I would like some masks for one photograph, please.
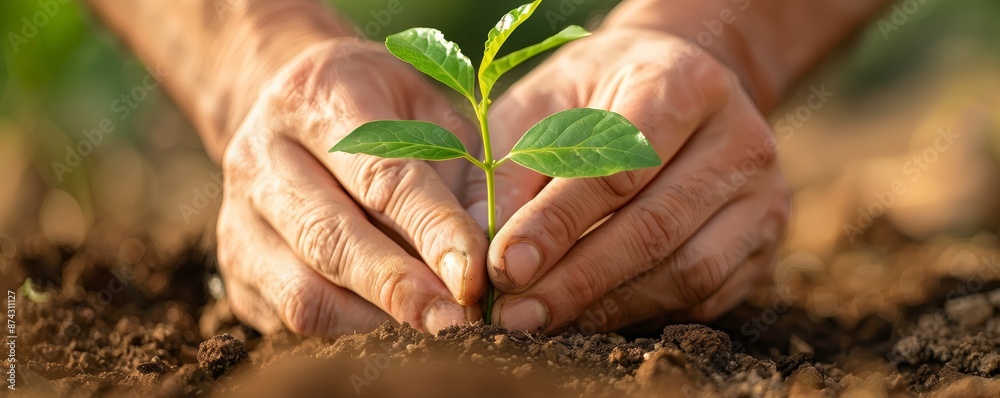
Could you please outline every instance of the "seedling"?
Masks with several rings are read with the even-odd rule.
[[[50,297],[49,293],[40,292],[35,286],[31,278],[27,278],[19,290],[20,294],[27,299],[36,303],[45,303],[49,301]]]
[[[567,178],[599,177],[661,164],[661,160],[640,131],[621,115],[605,110],[582,108],[566,110],[549,116],[529,129],[506,156],[496,160],[493,155],[487,118],[492,88],[502,75],[532,57],[571,41],[588,36],[589,32],[578,26],[570,26],[541,42],[497,58],[501,46],[511,33],[535,11],[542,0],[537,0],[508,12],[488,34],[482,60],[477,74],[469,60],[455,43],[446,40],[440,31],[428,28],[414,28],[389,36],[385,44],[392,54],[429,76],[455,90],[469,101],[479,122],[484,158],[480,160],[473,156],[454,134],[436,124],[420,121],[384,120],[365,123],[339,141],[329,152],[360,153],[388,158],[409,158],[436,161],[464,158],[483,171],[486,179],[488,218],[488,238],[491,242],[496,234],[495,169],[509,160],[550,177]],[[484,318],[489,324],[496,293],[494,287],[490,285],[483,300]],[[478,99],[475,90],[476,80],[480,89]]]

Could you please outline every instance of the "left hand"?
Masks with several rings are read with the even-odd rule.
[[[775,162],[776,146],[769,125],[753,104],[734,73],[703,50],[677,36],[647,30],[625,29],[602,31],[567,46],[509,90],[497,102],[490,116],[495,153],[504,155],[530,126],[554,112],[577,107],[602,108],[620,113],[642,130],[664,162],[662,166],[591,179],[549,179],[510,162],[497,170],[499,219],[504,225],[489,248],[488,261],[489,276],[501,292],[492,316],[508,328],[553,333],[572,326],[585,333],[607,331],[665,315],[696,320],[715,318],[740,302],[759,278],[770,275],[788,216],[787,188]],[[474,169],[465,205],[477,220],[485,219],[485,191],[482,174]]]

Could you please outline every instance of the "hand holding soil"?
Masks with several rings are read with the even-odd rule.
[[[645,134],[666,165],[594,179],[550,179],[516,165],[497,170],[501,228],[489,249],[489,275],[503,293],[494,308],[494,317],[508,328],[556,333],[572,325],[583,332],[610,331],[669,313],[700,321],[713,319],[739,303],[758,279],[770,277],[778,244],[788,219],[788,191],[775,161],[777,146],[769,126],[749,98],[736,75],[709,54],[678,37],[649,30],[610,27],[567,46],[509,90],[497,103],[492,118],[495,150],[506,154],[526,129],[549,114],[575,107],[605,108],[627,117]],[[483,220],[485,209],[481,175],[472,171],[466,201],[473,216]]]

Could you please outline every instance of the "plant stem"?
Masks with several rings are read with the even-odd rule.
[[[479,122],[483,145],[484,153],[483,169],[486,175],[488,218],[488,242],[492,242],[496,234],[496,211],[495,188],[495,167],[490,139],[488,124],[488,112],[489,102],[488,98],[484,98],[479,104],[474,104],[476,109],[477,118]],[[484,299],[484,320],[486,324],[491,324],[492,321],[491,316],[496,293],[495,289],[492,283],[488,283],[487,289]]]

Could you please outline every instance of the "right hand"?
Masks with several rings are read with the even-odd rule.
[[[409,119],[429,121],[451,130],[471,148],[479,147],[474,131],[441,95],[407,65],[394,58],[379,44],[347,38],[311,46],[270,79],[226,148],[223,160],[225,192],[217,229],[220,266],[233,312],[242,320],[266,333],[285,327],[302,335],[333,336],[372,329],[390,318],[429,332],[482,317],[477,301],[486,289],[485,263],[486,239],[479,226],[460,205],[453,192],[460,191],[466,170],[464,160],[434,163],[327,152],[338,140],[363,123],[379,119]]]

